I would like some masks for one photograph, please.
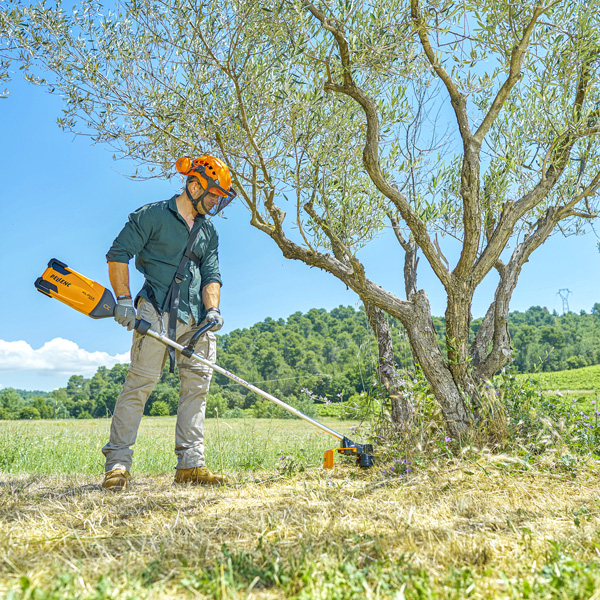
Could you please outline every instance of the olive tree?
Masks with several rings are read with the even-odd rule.
[[[413,351],[442,409],[451,436],[461,438],[476,421],[480,386],[512,358],[507,321],[511,297],[524,264],[553,231],[578,232],[596,213],[597,188],[600,183],[598,58],[600,1],[502,0],[373,0],[367,1],[251,0],[134,0],[111,12],[88,0],[67,12],[59,6],[10,4],[0,15],[1,60],[19,63],[29,79],[62,95],[66,103],[59,125],[114,147],[116,156],[137,159],[143,176],[170,176],[177,156],[212,152],[225,158],[250,215],[250,223],[270,237],[285,256],[329,272],[359,295],[379,336],[382,371],[393,388],[392,355],[385,314],[398,318],[405,328]],[[392,226],[405,260],[382,255],[380,259],[404,277],[404,299],[373,282],[360,258],[360,249],[388,227]],[[418,287],[417,271],[420,257],[428,263],[446,291],[446,348],[438,347],[426,291]],[[470,340],[471,304],[475,290],[492,270],[500,276],[494,297],[474,340]],[[453,265],[443,253],[447,235],[460,243],[460,255]],[[395,420],[411,420],[411,405],[397,401]]]

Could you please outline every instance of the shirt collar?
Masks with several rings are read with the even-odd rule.
[[[177,216],[183,219],[180,214],[177,207],[176,200],[178,196],[176,193],[169,201],[168,208]],[[206,219],[206,215],[199,213],[197,214],[196,221],[198,218],[202,219]]]

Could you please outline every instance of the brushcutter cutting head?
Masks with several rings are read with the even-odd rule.
[[[356,457],[356,463],[360,468],[367,469],[374,465],[373,446],[372,444],[358,444],[345,436],[342,441],[342,448],[339,448],[325,451],[323,468],[329,469],[334,466],[334,454],[336,451],[345,455],[352,455]]]
[[[372,467],[374,464],[374,459],[373,455],[365,452],[360,454],[357,460],[357,465],[362,468],[366,469]],[[371,453],[373,451],[371,445],[369,445]]]

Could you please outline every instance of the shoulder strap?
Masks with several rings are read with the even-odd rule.
[[[185,277],[185,271],[190,258],[198,264],[198,258],[193,254],[192,249],[198,237],[201,227],[201,220],[197,217],[195,221],[185,250],[167,294],[163,307],[163,311],[167,310],[169,314],[167,333],[169,339],[175,340],[176,334],[176,327],[180,294],[180,285]],[[169,346],[168,351],[170,363],[170,372],[174,373],[175,357],[175,350]]]

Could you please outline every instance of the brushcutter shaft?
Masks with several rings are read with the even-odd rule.
[[[333,436],[340,440],[344,440],[345,436],[306,415],[298,410],[259,388],[247,382],[239,377],[216,364],[211,362],[194,352],[191,356],[206,366],[216,371],[284,409],[297,417],[310,423],[314,426]],[[185,347],[170,339],[150,329],[149,328],[145,334],[181,352],[185,349]]]
[[[110,291],[99,284],[68,268],[66,264],[52,258],[43,276],[36,279],[35,286],[42,294],[55,298],[73,308],[93,318],[108,318],[114,316],[115,301]],[[142,319],[135,319],[135,330],[141,335],[147,335],[178,351],[187,358],[194,358],[206,366],[279,406],[290,413],[340,440],[342,447],[336,449],[339,453],[356,456],[358,465],[362,468],[369,468],[374,464],[373,448],[372,444],[359,444],[297,410],[284,402],[195,353],[194,348],[197,341],[208,329],[214,327],[215,323],[210,322],[196,332],[185,347],[170,339],[150,329],[150,323]],[[332,468],[334,449],[325,453],[325,468]]]

